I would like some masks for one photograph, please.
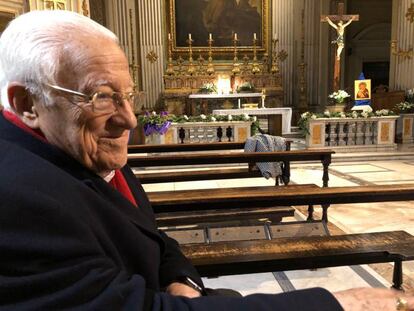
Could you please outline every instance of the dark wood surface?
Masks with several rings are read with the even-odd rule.
[[[128,153],[150,153],[173,152],[178,152],[199,151],[222,150],[231,150],[244,149],[244,143],[228,142],[215,143],[195,143],[173,144],[149,145],[128,145]]]
[[[128,155],[128,164],[132,167],[168,166],[179,165],[212,164],[250,163],[284,161],[298,161],[323,160],[327,157],[329,157],[336,152],[329,150],[322,150],[317,149],[313,150],[300,150],[276,152],[254,152],[248,153],[244,152],[224,153],[217,152],[213,155],[208,153],[204,154],[184,154],[168,155],[146,156]]]
[[[198,244],[182,245],[181,248],[186,257],[190,259],[202,276],[210,276],[265,272],[316,268],[360,264],[410,260],[414,259],[414,237],[403,231],[344,235],[336,236],[307,237],[293,238],[280,238],[269,241],[264,240],[256,241],[220,242],[209,244]]]
[[[262,177],[261,171],[257,170],[250,170],[246,167],[231,167],[227,168],[217,169],[184,171],[155,172],[147,173],[143,172],[135,173],[135,177],[139,178],[140,182],[144,184],[153,183],[176,182],[186,181],[203,180],[226,179],[241,178]]]
[[[284,206],[299,205],[317,205],[351,203],[382,202],[393,201],[401,201],[414,200],[414,184],[401,184],[397,185],[382,185],[320,188],[313,185],[292,185],[280,187],[271,186],[236,188],[206,189],[156,192],[149,192],[148,195],[155,212],[167,212],[231,208],[254,207]]]
[[[188,212],[166,213],[160,213],[156,214],[157,226],[162,227],[200,224],[205,223],[212,224],[222,222],[237,222],[247,220],[253,220],[261,218],[267,219],[273,222],[280,222],[283,217],[290,217],[294,216],[294,209],[290,207],[271,207],[269,208],[252,208],[238,209],[222,210],[202,211],[198,211],[194,213]]]

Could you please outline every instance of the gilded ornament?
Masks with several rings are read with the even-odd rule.
[[[147,58],[149,62],[154,63],[158,60],[158,56],[157,55],[154,51],[151,51],[147,54],[146,58]]]
[[[82,11],[84,16],[89,16],[89,14],[88,5],[86,0],[83,0],[82,5]]]
[[[414,21],[414,3],[411,3],[410,9],[409,7],[406,14],[406,16],[407,20],[411,23],[413,23]]]
[[[66,8],[66,1],[64,0],[43,0],[45,10],[65,10]]]

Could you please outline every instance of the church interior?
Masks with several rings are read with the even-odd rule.
[[[186,253],[199,262],[206,286],[235,289],[245,295],[256,293],[279,293],[312,287],[322,287],[332,291],[361,287],[402,288],[409,293],[414,293],[414,248],[401,238],[414,233],[414,12],[414,0],[71,0],[0,0],[0,33],[17,15],[34,10],[71,10],[89,17],[114,32],[128,59],[135,90],[144,94],[136,108],[138,127],[130,134],[128,162],[142,182],[157,215],[158,226],[179,241]],[[265,263],[271,251],[283,253],[269,266]],[[215,254],[197,259],[207,249]],[[249,248],[252,252],[249,258],[240,258]]]

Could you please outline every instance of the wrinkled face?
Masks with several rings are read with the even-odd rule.
[[[69,94],[51,90],[54,104],[47,107],[35,102],[35,107],[38,114],[40,128],[49,142],[63,150],[88,168],[102,176],[125,165],[127,160],[127,146],[129,130],[136,127],[136,121],[131,104],[126,101],[113,113],[98,114],[92,111],[89,106]],[[79,49],[87,55],[82,63],[62,60],[60,72],[57,79],[59,86],[90,95],[96,92],[132,92],[132,83],[129,73],[128,65],[125,55],[115,43],[105,38],[97,38],[92,40],[88,39],[81,42]]]

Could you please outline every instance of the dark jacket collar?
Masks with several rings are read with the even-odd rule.
[[[131,220],[142,229],[159,239],[159,236],[150,204],[142,187],[136,180],[131,178],[130,168],[124,167],[122,170],[134,196],[139,208],[137,208],[120,193],[99,176],[81,164],[58,148],[46,142],[39,140],[15,125],[11,123],[0,113],[0,138],[33,153],[63,170],[101,195],[107,201],[111,202],[125,214],[127,214]]]

